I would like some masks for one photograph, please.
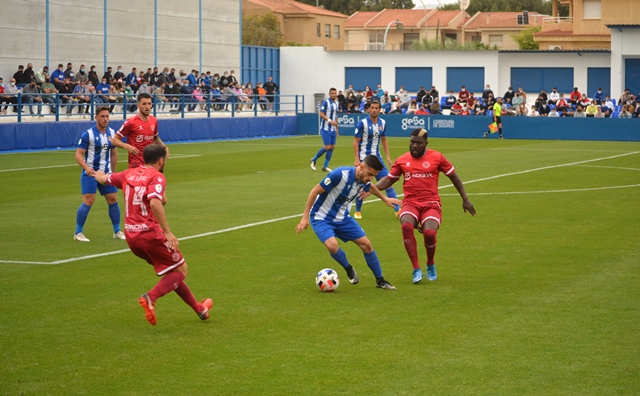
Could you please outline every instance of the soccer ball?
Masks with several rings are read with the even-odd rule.
[[[340,282],[338,274],[333,269],[327,268],[319,271],[316,277],[316,284],[319,289],[324,292],[332,292],[336,290],[339,286]]]

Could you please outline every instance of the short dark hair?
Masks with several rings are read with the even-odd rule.
[[[96,110],[95,114],[98,115],[103,111],[108,111],[109,113],[109,106],[100,106],[96,108]]]
[[[422,128],[417,128],[413,130],[412,131],[410,135],[411,137],[416,136],[421,137],[426,141],[428,137],[428,132],[426,129]]]
[[[143,152],[143,156],[145,164],[154,164],[158,162],[162,158],[166,158],[167,152],[166,147],[163,145],[157,144],[153,143],[155,144],[151,144],[144,148]]]
[[[139,102],[143,99],[152,99],[152,96],[148,93],[140,93],[137,98],[138,102]]]
[[[380,160],[376,155],[368,155],[368,156],[364,158],[363,163],[369,167],[377,171],[381,171],[384,167],[384,166]]]
[[[377,104],[380,108],[381,106],[381,104],[379,100],[375,99],[371,100],[371,101],[369,105],[369,107],[375,104]]]
[[[329,92],[333,91],[337,91],[337,89],[332,87],[332,88],[329,89]]]

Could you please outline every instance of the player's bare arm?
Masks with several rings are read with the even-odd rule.
[[[302,217],[299,223],[296,227],[296,233],[300,233],[304,231],[309,225],[309,214],[312,207],[318,195],[326,191],[320,185],[316,185],[311,191],[308,197]]]
[[[375,186],[378,190],[382,191],[392,186],[398,179],[394,178],[390,178],[389,176],[386,176],[375,184]]]
[[[171,231],[170,231],[163,205],[161,200],[157,198],[152,198],[149,203],[153,213],[159,225],[163,231],[171,249],[177,250],[179,245],[179,241]]]
[[[385,152],[387,161],[390,166],[393,164],[390,154],[388,143],[386,136],[383,136],[381,140],[382,142],[382,146]]]
[[[160,135],[155,135],[154,140],[154,142],[163,146],[166,148],[167,154],[166,158],[170,157],[169,156],[169,150],[167,146],[164,143],[159,136]]]
[[[354,138],[353,146],[354,152],[355,161],[354,162],[354,166],[356,166],[360,165],[361,162],[359,158],[359,144],[361,140],[362,139],[355,137],[357,138]]]
[[[103,172],[102,170],[97,170],[99,171],[95,171],[94,176],[97,182],[103,185],[108,185],[108,175]]]
[[[455,172],[448,176],[452,183],[459,193],[463,201],[463,209],[465,213],[468,212],[475,217],[476,211],[472,204],[469,200],[466,194],[463,183],[457,174]]]
[[[118,159],[117,149],[115,148],[111,150],[111,157],[110,155],[111,161],[110,168],[112,173],[114,173],[117,171],[116,170]]]
[[[78,164],[83,168],[88,176],[95,176],[96,172],[93,168],[86,164],[84,160],[84,155],[86,151],[85,149],[79,148],[76,151],[75,155],[75,159]]]
[[[137,155],[140,153],[138,149],[131,145],[122,141],[120,136],[116,134],[116,135],[112,140],[112,144],[116,147],[121,148],[126,150],[131,154]]]
[[[395,198],[389,198],[382,194],[378,188],[374,185],[370,185],[370,192],[374,195],[380,199],[388,206],[393,207],[397,205],[401,206],[403,202]]]

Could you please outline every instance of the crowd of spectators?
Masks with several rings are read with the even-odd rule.
[[[15,113],[28,109],[30,114],[42,116],[42,107],[45,103],[51,107],[51,113],[57,113],[64,106],[68,116],[77,107],[77,114],[88,114],[90,105],[108,105],[111,113],[117,105],[126,107],[129,112],[136,111],[136,96],[141,93],[150,93],[158,110],[173,113],[213,110],[217,111],[230,110],[230,106],[235,106],[235,111],[252,110],[255,105],[262,111],[272,111],[274,102],[279,90],[278,84],[269,76],[267,82],[249,83],[241,83],[235,75],[234,70],[224,71],[222,74],[193,70],[188,75],[183,69],[176,73],[176,69],[165,67],[161,72],[157,67],[138,71],[135,67],[126,75],[121,65],[114,71],[110,65],[100,78],[96,66],[92,65],[88,71],[83,63],[75,72],[71,62],[66,65],[60,64],[50,74],[47,65],[35,73],[30,62],[26,69],[21,64],[6,86],[0,76],[0,107],[2,115],[7,115],[9,110]],[[32,110],[36,106],[37,114]]]
[[[337,97],[342,113],[356,113],[366,111],[370,102],[375,99],[381,103],[381,112],[385,114],[441,114],[458,116],[483,115],[493,115],[493,108],[497,98],[488,83],[481,95],[477,96],[463,85],[458,93],[449,90],[442,98],[434,85],[429,92],[422,85],[415,95],[411,95],[402,85],[397,92],[390,94],[379,85],[375,91],[366,85],[363,90],[355,90],[351,84],[343,91],[338,91]],[[559,93],[555,87],[548,94],[544,88],[534,99],[530,95],[528,100],[527,94],[521,86],[516,90],[510,87],[503,95],[502,116],[557,117],[629,118],[638,118],[640,114],[640,94],[636,96],[630,93],[629,89],[625,89],[617,102],[599,88],[590,99],[576,87],[565,99],[564,93]]]

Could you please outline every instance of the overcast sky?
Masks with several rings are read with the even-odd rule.
[[[437,7],[438,1],[439,0],[422,0],[422,1],[427,8],[428,9],[434,8]],[[455,3],[458,1],[456,0],[440,0],[440,5]],[[413,2],[417,7],[422,8],[422,3],[418,0],[413,0]]]

